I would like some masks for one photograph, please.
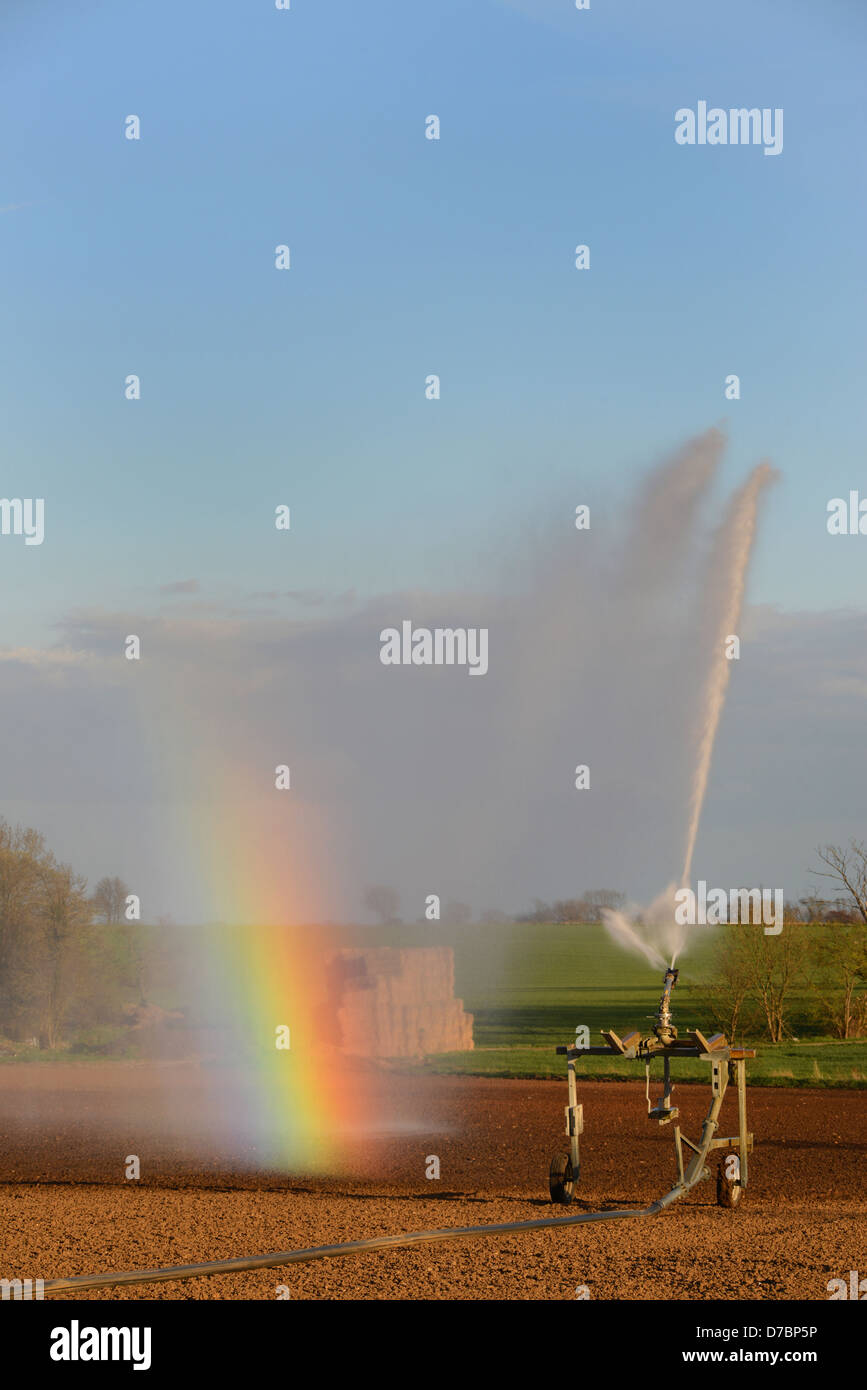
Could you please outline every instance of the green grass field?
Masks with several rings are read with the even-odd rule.
[[[661,972],[613,943],[600,925],[513,924],[451,926],[442,922],[345,929],[340,935],[345,945],[408,947],[449,945],[455,952],[456,992],[474,1018],[474,1051],[434,1055],[422,1063],[402,1062],[395,1065],[439,1073],[505,1077],[562,1078],[565,1074],[564,1059],[556,1057],[555,1046],[573,1041],[577,1026],[588,1026],[592,1043],[601,1043],[600,1029],[649,1031],[661,991]],[[769,1044],[759,1028],[735,1040],[758,1048],[759,1056],[748,1066],[753,1083],[782,1086],[867,1086],[867,1039],[844,1042],[826,1036],[813,996],[804,984],[792,994],[789,1022],[793,1036],[780,1045]],[[694,1025],[706,1033],[716,1031],[699,988],[708,976],[713,933],[710,929],[678,963],[681,973],[673,998],[676,1024],[682,1032]],[[0,1046],[0,1061],[102,1060],[136,1055],[126,1028],[86,1029],[71,1049],[56,1053]],[[190,984],[169,964],[152,981],[153,1001],[167,1009],[183,1009],[190,1004]],[[590,1079],[635,1079],[641,1068],[616,1058],[586,1058],[580,1072]],[[147,949],[159,955],[159,940],[175,941],[179,931],[202,937],[200,950],[210,949],[207,928],[165,929],[141,927],[151,939]],[[707,1065],[687,1059],[677,1065],[680,1080],[706,1079]]]
[[[474,1017],[474,1051],[438,1055],[414,1066],[439,1073],[512,1077],[565,1077],[565,1062],[554,1053],[555,1046],[571,1041],[579,1024],[589,1026],[592,1043],[600,1043],[599,1029],[609,1027],[621,1034],[635,1027],[647,1033],[661,993],[660,972],[614,944],[601,926],[516,924],[454,928],[439,923],[424,926],[357,929],[356,944],[407,946],[449,944],[455,949],[457,994]],[[760,1050],[748,1068],[754,1085],[867,1086],[867,1039],[844,1042],[822,1035],[811,994],[804,988],[793,993],[791,1019],[795,1038],[774,1046],[757,1033],[737,1039]],[[678,962],[682,974],[673,996],[676,1022],[682,1033],[690,1026],[715,1031],[701,1009],[697,984],[708,969],[711,934]],[[641,1068],[615,1059],[589,1057],[581,1065],[581,1075],[601,1079],[634,1079]],[[678,1063],[679,1079],[706,1080],[707,1066],[696,1060]]]

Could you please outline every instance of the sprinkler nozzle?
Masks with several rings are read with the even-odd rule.
[[[668,967],[665,973],[663,984],[664,986],[657,1014],[657,1020],[653,1031],[658,1040],[664,1044],[675,1040],[677,1036],[677,1029],[673,1026],[670,1005],[671,990],[678,981],[679,971],[673,967]]]

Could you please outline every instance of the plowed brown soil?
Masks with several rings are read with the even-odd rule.
[[[193,1065],[25,1066],[0,1067],[0,1277],[53,1277],[229,1258],[401,1232],[563,1215],[546,1197],[550,1155],[566,1143],[561,1134],[565,1084],[377,1073],[375,1084],[392,1129],[356,1140],[346,1175],[323,1180],[256,1172],[256,1155],[240,1146],[236,1154],[215,1144]],[[755,1089],[749,1093],[749,1122],[756,1139],[744,1202],[734,1213],[717,1208],[713,1183],[704,1184],[657,1218],[586,1225],[560,1231],[477,1238],[262,1271],[84,1293],[83,1298],[274,1299],[283,1284],[293,1299],[574,1299],[580,1285],[595,1299],[826,1299],[829,1279],[867,1272],[867,1097],[860,1091]],[[581,1183],[572,1210],[645,1205],[673,1184],[672,1132],[647,1120],[642,1080],[635,1083],[588,1083],[579,1088],[585,1114]],[[680,1086],[675,1095],[687,1133],[697,1139],[708,1096],[705,1087]],[[125,1181],[122,1163],[133,1152],[143,1161],[141,1181]],[[736,1132],[736,1104],[729,1094],[720,1132]],[[440,1179],[424,1176],[431,1154],[440,1159]],[[182,1132],[170,1116],[184,1113]],[[174,1105],[166,1107],[166,1076]]]

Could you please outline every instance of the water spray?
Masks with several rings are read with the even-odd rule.
[[[702,698],[702,716],[697,758],[693,779],[684,863],[681,885],[689,884],[696,838],[707,786],[714,745],[732,665],[725,655],[724,645],[728,637],[735,632],[741,615],[748,568],[756,529],[759,499],[763,491],[776,477],[774,469],[766,462],[758,465],[734,496],[720,530],[711,556],[710,571],[717,583],[709,617],[713,633],[712,658]]]
[[[754,541],[761,495],[777,474],[767,462],[756,466],[732,499],[713,546],[709,564],[711,590],[705,606],[704,625],[711,632],[710,659],[701,698],[695,765],[693,771],[680,888],[688,887],[699,824],[706,794],[714,747],[732,667],[724,652],[727,639],[736,632],[742,611],[748,569]],[[685,927],[678,926],[673,911],[673,895],[677,884],[671,883],[643,913],[632,920],[623,912],[603,910],[603,921],[610,935],[621,945],[642,954],[648,962],[666,969],[662,947],[670,957],[671,970],[685,944]]]

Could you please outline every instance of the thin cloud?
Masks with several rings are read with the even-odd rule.
[[[0,661],[25,665],[43,667],[73,665],[81,665],[86,659],[86,653],[65,648],[45,649],[22,647],[0,649]]]
[[[200,592],[200,585],[198,580],[194,579],[189,579],[160,586],[159,592],[164,594],[171,595],[194,594]]]
[[[285,591],[285,596],[305,606],[316,607],[325,606],[330,604],[344,606],[354,603],[356,598],[356,593],[354,589],[347,590],[340,593],[324,590],[311,590],[293,590]]]
[[[345,607],[354,604],[357,598],[356,589],[350,589],[340,592],[321,589],[304,589],[281,591],[274,590],[253,592],[247,596],[249,601],[275,601],[281,598],[287,598],[305,607],[323,607],[331,605]]]

